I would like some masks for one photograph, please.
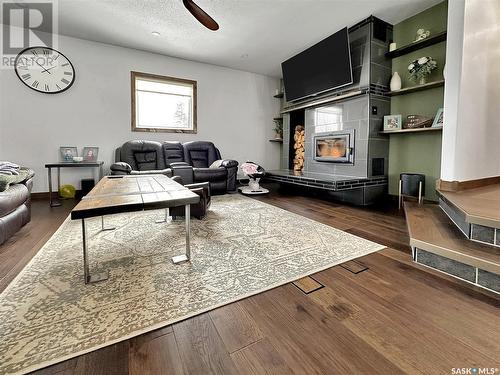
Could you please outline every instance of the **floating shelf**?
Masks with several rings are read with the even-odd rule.
[[[284,93],[280,93],[273,96],[275,98],[283,98],[284,97]]]
[[[273,120],[276,121],[282,121],[283,119],[283,117],[274,117]]]
[[[383,131],[379,133],[381,134],[396,134],[407,133],[424,132],[437,131],[441,131],[443,127],[441,126],[442,127],[437,127],[417,128],[405,129],[389,131]]]
[[[283,143],[283,139],[278,139],[274,138],[276,139],[271,139],[268,141],[278,143]]]
[[[447,32],[445,31],[432,36],[428,37],[420,41],[412,43],[392,51],[386,53],[385,56],[389,58],[393,58],[401,56],[420,49],[436,44],[441,42],[446,41],[447,36]]]
[[[443,86],[445,82],[444,80],[438,80],[440,81],[436,81],[420,85],[418,85],[394,91],[390,91],[386,93],[389,96],[395,96],[407,94],[409,93],[421,91],[438,87]]]

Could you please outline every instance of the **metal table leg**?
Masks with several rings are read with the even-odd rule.
[[[90,273],[88,259],[88,255],[87,232],[86,228],[85,219],[82,219],[82,228],[83,250],[84,272],[84,276],[85,284],[93,283],[101,281],[108,279],[109,276],[107,272],[103,272],[92,275]]]
[[[169,208],[166,208],[165,211],[165,215],[164,219],[160,219],[155,221],[155,223],[167,223],[171,221],[171,218],[169,212]]]
[[[52,171],[51,167],[48,167],[48,175],[49,195],[49,203],[50,207],[57,207],[62,205],[60,201],[58,200],[53,200],[52,178]],[[60,178],[58,175],[58,182]]]
[[[186,205],[185,206],[185,216],[186,238],[186,252],[185,254],[174,256],[171,261],[175,264],[186,262],[190,260],[190,205],[188,204]]]
[[[101,231],[109,231],[114,230],[117,228],[115,227],[105,227],[104,222],[104,216],[101,216]]]

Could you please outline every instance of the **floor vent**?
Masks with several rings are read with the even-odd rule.
[[[305,294],[309,294],[320,289],[324,287],[325,286],[313,278],[309,276],[308,276],[295,281],[292,284],[302,291]]]
[[[354,274],[358,274],[364,271],[370,269],[361,263],[353,260],[354,261],[349,261],[342,264],[340,266],[345,269],[349,271]]]

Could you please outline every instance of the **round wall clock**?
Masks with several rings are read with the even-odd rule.
[[[75,70],[68,58],[58,51],[48,47],[31,47],[25,49],[18,54],[15,60],[15,71],[20,80],[27,86],[36,91],[44,93],[53,94],[62,92],[68,89],[74,83],[75,77]]]

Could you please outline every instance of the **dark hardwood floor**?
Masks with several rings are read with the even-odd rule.
[[[64,362],[36,372],[36,374],[395,374],[452,374],[452,368],[484,367],[500,368],[500,300],[494,295],[413,263],[409,254],[408,237],[403,215],[392,207],[358,208],[314,198],[295,195],[273,189],[271,194],[257,199],[388,246],[386,250],[313,275],[311,279],[285,285],[175,324]],[[12,239],[0,247],[0,290],[4,288],[40,248],[67,216],[73,204],[67,201],[62,207],[49,209],[46,201],[33,201],[33,220]],[[315,290],[307,294],[301,290],[302,286]]]

